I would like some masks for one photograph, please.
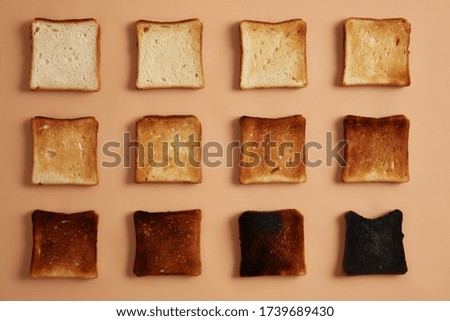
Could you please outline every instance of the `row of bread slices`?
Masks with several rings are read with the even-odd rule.
[[[68,20],[51,20],[37,17],[31,24],[32,57],[30,86],[31,90],[67,90],[98,91],[100,87],[100,29],[95,19]],[[137,21],[136,26],[138,55],[136,88],[141,89],[164,88],[203,88],[205,84],[202,60],[202,36],[203,26],[199,18],[173,22]],[[306,23],[299,18],[276,23],[245,20],[240,23],[242,57],[240,83],[241,89],[260,88],[297,88],[306,86],[308,82],[306,56]],[[405,86],[410,85],[409,62],[409,46],[411,26],[407,20],[402,18],[387,19],[350,18],[345,21],[344,27],[345,33],[343,85],[372,85]]]
[[[91,279],[97,277],[97,239],[98,215],[92,211],[70,214],[37,210],[32,213],[33,233],[33,247],[30,274],[36,278],[82,278]],[[156,275],[189,275],[196,276],[201,274],[201,210],[188,210],[175,212],[151,212],[138,211],[134,213],[134,221],[136,241],[134,272],[137,276]],[[238,218],[241,255],[240,276],[287,275],[306,275],[303,214],[294,209],[286,209],[266,212],[246,211]],[[395,210],[376,219],[367,219],[353,212],[346,213],[345,218],[347,224],[343,265],[343,272],[349,275],[374,274],[403,274],[407,272],[404,248],[402,227],[403,213],[399,210]]]
[[[193,115],[176,115],[166,116],[154,115],[143,117],[136,122],[136,141],[123,142],[124,153],[131,152],[131,148],[135,149],[135,182],[140,183],[200,183],[202,179],[202,166],[217,167],[221,162],[217,160],[225,150],[228,164],[233,151],[227,146],[212,142],[202,145],[202,130],[200,121]],[[263,183],[301,183],[306,181],[306,166],[320,166],[320,160],[311,161],[306,156],[310,147],[317,148],[317,144],[305,141],[306,119],[299,114],[280,118],[264,118],[244,116],[240,118],[241,138],[240,142],[230,147],[240,147],[239,179],[242,184]],[[408,150],[409,130],[409,120],[403,114],[379,118],[347,116],[343,119],[344,139],[339,147],[345,151],[343,157],[337,149],[327,145],[326,151],[334,151],[336,155],[327,155],[327,159],[335,158],[342,167],[342,178],[344,182],[407,182],[409,178],[409,154]],[[52,185],[98,185],[97,156],[97,141],[98,123],[94,116],[74,119],[59,119],[43,117],[34,117],[31,121],[33,137],[33,159],[32,180],[33,184]],[[106,142],[102,148],[103,155],[109,159],[102,162],[102,167],[109,168],[122,166],[121,161],[129,155],[123,157],[117,152],[120,142]],[[214,162],[210,161],[210,156],[214,157]]]

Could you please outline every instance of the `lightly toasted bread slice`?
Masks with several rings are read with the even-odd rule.
[[[70,214],[50,212],[41,210],[37,210],[32,213],[33,233],[33,243],[32,260],[30,270],[30,275],[34,278],[73,278],[92,279],[97,277],[97,237],[98,215],[93,211]]]
[[[243,213],[239,218],[239,228],[241,247],[241,253],[240,276],[287,275],[302,275],[306,274],[306,270],[304,244],[304,219],[302,214],[298,211],[294,209],[284,209],[286,210],[268,211],[248,211]]]
[[[96,20],[91,18],[87,19],[65,20],[53,20],[42,18],[35,18],[31,24],[31,43],[32,49],[30,87],[31,90],[62,90],[85,91],[100,91],[100,28]]]
[[[31,119],[32,132],[33,136],[33,158],[32,183],[40,185],[94,185],[98,184],[97,162],[97,143],[98,121],[93,117],[85,117],[73,119],[58,119],[38,116]]]
[[[264,183],[301,183],[306,182],[306,176],[305,155],[304,150],[306,121],[304,117],[300,115],[294,115],[292,116],[277,118],[265,118],[244,116],[240,118],[241,136],[241,160],[239,170],[239,179],[241,184]]]
[[[202,179],[202,152],[201,143],[202,131],[200,122],[194,115],[172,115],[168,116],[152,115],[143,117],[136,122],[136,135],[138,147],[136,153],[136,161],[135,182],[140,183],[201,183]]]
[[[136,251],[134,267],[134,272],[137,276],[156,275],[185,275],[196,276],[201,274],[200,236],[201,214],[200,209],[172,212],[152,212],[137,211],[134,215],[134,221],[136,236]]]
[[[241,89],[266,88],[300,88],[306,86],[308,82],[307,77],[306,52],[306,22],[300,19],[295,19],[276,23],[245,20],[240,23],[241,43],[241,68],[240,85]]]
[[[198,19],[191,19],[187,20],[172,22],[161,22],[140,20],[136,22],[136,26],[138,55],[136,88],[141,89],[170,88],[203,88],[205,83],[204,79],[202,59],[202,35],[203,27],[202,22]]]
[[[343,168],[342,177],[343,181],[347,183],[358,182],[394,182],[399,183],[409,181],[409,154],[408,149],[409,131],[410,123],[408,118],[403,115],[398,115],[379,118],[365,117],[349,115],[344,118],[344,135],[346,142],[344,154],[344,159],[347,165]]]
[[[388,19],[350,18],[345,21],[344,26],[345,41],[344,46],[344,68],[342,85],[347,86],[376,85],[387,86],[410,86],[409,57],[409,47],[411,27],[410,23],[404,18]]]

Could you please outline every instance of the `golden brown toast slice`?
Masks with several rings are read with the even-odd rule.
[[[356,116],[346,116],[344,119],[344,135],[347,143],[345,149],[345,161],[347,166],[343,168],[342,177],[343,181],[348,183],[353,182],[407,182],[409,179],[409,162],[408,145],[410,121],[404,114],[380,118],[376,118]]]
[[[138,146],[136,156],[136,168],[135,181],[139,183],[161,182],[166,183],[201,183],[202,178],[201,161],[201,139],[202,133],[201,128],[201,124],[197,118],[191,115],[159,116],[146,116],[136,122],[136,133]]]
[[[241,161],[239,171],[239,179],[241,184],[264,183],[302,183],[306,181],[306,171],[304,150],[306,121],[304,117],[300,115],[294,115],[289,117],[277,118],[263,118],[243,116],[240,120],[241,134]]]
[[[33,161],[32,180],[33,184],[52,185],[94,185],[98,184],[97,162],[97,141],[98,123],[94,117],[86,117],[74,119],[59,119],[44,117],[33,117],[31,121],[33,137]]]

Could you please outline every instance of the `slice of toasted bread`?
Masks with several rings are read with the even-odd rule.
[[[74,119],[58,119],[43,117],[33,117],[31,121],[33,137],[33,157],[32,184],[53,185],[94,185],[98,184],[97,162],[97,141],[98,123],[94,117],[86,117]]]
[[[30,90],[64,90],[87,91],[100,91],[100,29],[98,24],[95,19],[63,20],[52,20],[41,18],[35,18],[31,24],[31,33],[32,55],[30,85]]]
[[[204,79],[202,61],[202,33],[203,27],[200,19],[191,19],[189,20],[170,22],[160,22],[140,20],[136,24],[137,41],[138,51],[138,66],[136,86],[139,89],[168,88],[204,88]]]
[[[152,213],[141,211],[134,212],[134,220],[136,236],[136,253],[134,267],[134,272],[137,276],[156,275],[187,275],[196,276],[201,274],[200,239],[201,210],[192,210],[173,212],[160,212]]]
[[[345,22],[344,26],[345,32],[345,45],[343,83],[345,86],[368,85],[401,86],[410,86],[409,58],[409,46],[411,26],[407,20],[402,18],[394,19],[349,18]]]
[[[241,68],[240,85],[241,89],[264,88],[276,88],[284,87],[299,88],[307,85],[306,47],[306,24],[301,18],[277,23],[244,20],[240,23],[241,43]]]
[[[239,226],[241,246],[241,255],[240,276],[284,275],[302,275],[306,274],[304,247],[303,215],[295,209],[287,209],[285,210],[271,211],[267,212],[249,211],[242,214],[239,218]]]
[[[30,271],[30,275],[35,278],[76,278],[91,279],[97,277],[97,237],[98,215],[92,211],[71,214],[57,213],[39,210],[35,210],[32,215],[33,231],[33,244],[32,259]]]
[[[343,266],[344,272],[348,275],[385,274],[406,274],[407,268],[403,243],[403,236],[402,227],[403,213],[399,210],[395,210],[385,215],[375,219],[367,219],[351,211],[345,214],[346,225],[347,223]]]
[[[305,118],[300,115],[278,118],[263,118],[243,116],[240,120],[241,134],[241,160],[239,170],[239,179],[241,184],[264,183],[302,183],[306,181],[306,172],[304,148],[305,140],[305,130],[306,122]]]
[[[346,165],[343,169],[342,176],[343,181],[347,183],[356,182],[405,182],[409,181],[409,160],[408,151],[409,129],[410,124],[408,118],[403,115],[398,115],[380,118],[376,118],[355,116],[346,116],[344,119],[344,134],[346,142],[344,157]]]
[[[163,183],[201,183],[202,179],[201,162],[201,125],[199,121],[195,116],[189,115],[177,115],[175,116],[146,116],[136,122],[136,134],[138,147],[136,154],[136,164],[135,181],[138,183],[148,183],[152,182]]]

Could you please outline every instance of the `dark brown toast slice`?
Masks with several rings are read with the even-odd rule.
[[[35,210],[32,215],[33,231],[33,248],[30,275],[35,278],[76,278],[91,279],[97,277],[97,237],[98,215],[92,211],[71,214],[57,213],[39,210]]]
[[[157,212],[153,213],[141,211],[134,212],[134,220],[136,235],[136,253],[134,267],[134,272],[137,276],[156,275],[187,275],[196,276],[201,274],[200,239],[201,210],[186,210],[188,211],[168,212]]]

